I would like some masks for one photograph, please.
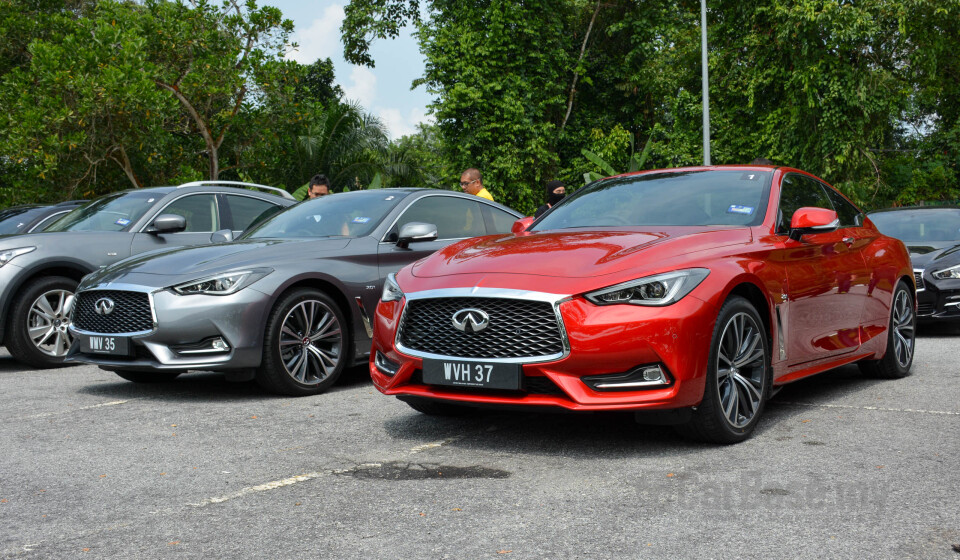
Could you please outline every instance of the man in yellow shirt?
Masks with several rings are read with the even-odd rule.
[[[468,194],[475,195],[493,201],[493,196],[483,187],[481,172],[475,168],[468,168],[461,174],[460,183],[461,188]]]

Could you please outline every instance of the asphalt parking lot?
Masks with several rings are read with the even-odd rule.
[[[90,366],[33,372],[0,351],[0,552],[7,558],[677,558],[960,558],[960,476],[960,329],[939,328],[921,330],[912,377],[895,381],[865,380],[854,366],[841,368],[785,388],[771,401],[757,435],[743,444],[721,447],[685,442],[666,427],[635,427],[628,416],[494,413],[459,419],[429,418],[374,390],[362,369],[354,370],[327,394],[299,399],[269,396],[251,384],[227,384],[219,374],[191,374],[166,384],[136,385]]]

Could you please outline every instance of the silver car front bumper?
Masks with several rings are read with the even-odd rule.
[[[193,370],[216,371],[243,369],[257,367],[261,363],[264,317],[269,308],[269,296],[248,287],[228,296],[196,295],[179,295],[170,290],[131,285],[112,284],[82,289],[78,294],[109,290],[149,293],[154,329],[148,332],[126,333],[107,333],[85,330],[76,326],[70,327],[74,337],[93,336],[117,336],[127,338],[131,350],[129,356],[117,356],[82,352],[80,341],[74,342],[65,361],[95,364],[105,369],[182,371]],[[218,339],[222,340],[221,348],[212,348],[210,342]]]

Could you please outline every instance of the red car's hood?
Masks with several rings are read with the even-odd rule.
[[[681,255],[729,245],[750,243],[752,237],[749,228],[729,228],[706,230],[701,227],[684,226],[621,230],[557,230],[527,234],[493,236],[468,240],[451,245],[415,265],[411,272],[415,277],[428,278],[464,274],[521,274],[541,276],[577,278],[602,276]]]

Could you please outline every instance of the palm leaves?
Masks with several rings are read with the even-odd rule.
[[[364,113],[361,105],[351,102],[340,102],[315,113],[306,127],[305,133],[296,137],[295,155],[300,177],[308,178],[319,173],[325,174],[331,182],[333,190],[354,190],[372,185],[378,176],[391,172],[393,167],[388,157],[389,138],[386,127],[380,119],[370,113]],[[306,188],[302,187],[294,193],[295,197]]]
[[[633,132],[629,133],[631,155],[628,165],[628,169],[623,172],[618,172],[606,161],[598,155],[591,151],[586,149],[581,149],[581,154],[607,175],[605,175],[592,171],[583,174],[585,185],[607,176],[609,176],[638,171],[642,169],[648,158],[652,146],[651,137],[648,138],[641,152],[635,152],[635,136]]]

